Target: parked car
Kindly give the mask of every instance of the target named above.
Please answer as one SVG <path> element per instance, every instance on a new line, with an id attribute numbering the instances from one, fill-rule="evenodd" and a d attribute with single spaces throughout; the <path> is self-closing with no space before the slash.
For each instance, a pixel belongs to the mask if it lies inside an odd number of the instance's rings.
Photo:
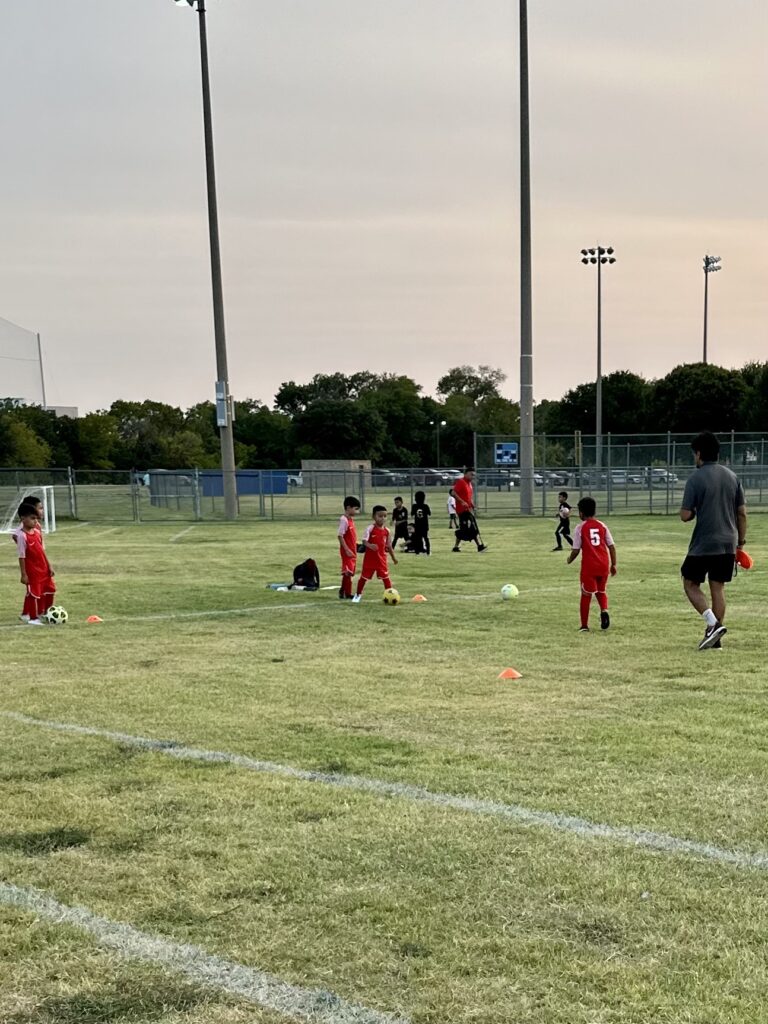
<path id="1" fill-rule="evenodd" d="M 289 487 L 298 487 L 303 486 L 303 476 L 301 471 L 293 473 L 288 473 L 287 480 Z"/>
<path id="2" fill-rule="evenodd" d="M 679 478 L 676 474 L 663 468 L 646 468 L 644 478 L 644 482 L 647 487 L 661 487 L 665 488 L 678 482 Z"/>
<path id="3" fill-rule="evenodd" d="M 407 473 L 394 471 L 381 468 L 375 468 L 371 470 L 371 482 L 372 486 L 377 488 L 394 487 L 399 487 L 410 482 L 410 478 Z"/>

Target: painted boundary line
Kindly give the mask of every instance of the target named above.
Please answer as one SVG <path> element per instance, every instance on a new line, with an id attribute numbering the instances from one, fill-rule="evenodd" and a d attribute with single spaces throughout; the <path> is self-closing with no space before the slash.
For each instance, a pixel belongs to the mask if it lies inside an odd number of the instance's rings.
<path id="1" fill-rule="evenodd" d="M 171 537 L 169 540 L 169 543 L 173 543 L 191 532 L 196 526 L 192 525 Z"/>
<path id="2" fill-rule="evenodd" d="M 38 890 L 0 882 L 0 903 L 38 916 L 56 924 L 72 926 L 91 935 L 101 945 L 112 949 L 125 958 L 167 967 L 206 987 L 215 988 L 262 1007 L 317 1024 L 409 1024 L 408 1018 L 398 1017 L 346 1001 L 326 990 L 305 988 L 291 984 L 265 972 L 210 954 L 200 947 L 179 943 L 143 932 L 128 925 L 101 917 L 82 907 L 65 905 Z"/>
<path id="3" fill-rule="evenodd" d="M 94 736 L 183 760 L 230 764 L 251 771 L 275 775 L 299 781 L 318 783 L 365 792 L 384 797 L 394 797 L 467 813 L 511 820 L 521 825 L 571 833 L 588 839 L 604 839 L 637 848 L 677 855 L 687 855 L 737 867 L 768 870 L 768 851 L 750 853 L 644 829 L 605 824 L 578 817 L 483 799 L 440 792 L 405 783 L 394 783 L 362 776 L 311 771 L 222 751 L 193 748 L 168 740 L 158 740 L 69 723 L 38 719 L 18 712 L 0 712 L 0 717 L 26 725 L 77 735 Z"/>
<path id="4" fill-rule="evenodd" d="M 230 616 L 303 609 L 311 606 L 311 602 L 299 602 L 289 604 L 269 606 L 260 606 L 228 609 L 195 611 L 172 613 L 160 613 L 141 616 L 126 616 L 108 617 L 102 622 L 105 624 L 162 621 Z M 21 623 L 0 625 L 0 630 L 27 630 L 26 626 Z M 69 623 L 68 627 L 84 625 L 84 623 Z"/>

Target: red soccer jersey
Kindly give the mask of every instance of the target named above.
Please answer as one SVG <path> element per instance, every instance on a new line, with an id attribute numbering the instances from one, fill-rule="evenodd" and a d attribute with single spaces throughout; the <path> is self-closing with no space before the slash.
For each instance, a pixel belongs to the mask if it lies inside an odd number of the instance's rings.
<path id="1" fill-rule="evenodd" d="M 342 558 L 347 557 L 342 546 L 342 540 L 353 553 L 356 553 L 357 543 L 356 527 L 353 518 L 342 515 L 339 522 L 338 535 L 340 543 L 340 550 Z"/>
<path id="2" fill-rule="evenodd" d="M 385 527 L 380 527 L 372 523 L 366 530 L 363 540 L 368 544 L 374 544 L 377 550 L 374 552 L 366 549 L 364 559 L 363 574 L 367 576 L 366 569 L 377 571 L 379 576 L 387 575 L 387 545 L 389 538 L 389 530 Z"/>
<path id="3" fill-rule="evenodd" d="M 473 496 L 473 488 L 471 483 L 462 476 L 454 483 L 453 488 L 458 514 L 474 509 Z"/>
<path id="4" fill-rule="evenodd" d="M 581 577 L 591 579 L 609 576 L 610 560 L 608 547 L 614 543 L 610 532 L 607 526 L 595 518 L 590 518 L 580 522 L 576 527 L 573 538 L 573 550 L 581 550 Z"/>

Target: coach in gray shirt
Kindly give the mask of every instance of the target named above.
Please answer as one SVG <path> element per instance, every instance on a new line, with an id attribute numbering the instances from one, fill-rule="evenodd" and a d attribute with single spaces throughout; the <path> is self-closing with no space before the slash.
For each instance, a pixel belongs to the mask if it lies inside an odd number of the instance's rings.
<path id="1" fill-rule="evenodd" d="M 740 482 L 732 471 L 718 463 L 720 445 L 716 435 L 704 431 L 691 442 L 697 468 L 686 483 L 679 517 L 685 522 L 696 520 L 687 555 L 681 568 L 686 596 L 707 624 L 705 634 L 698 646 L 700 650 L 721 646 L 721 637 L 727 632 L 723 623 L 726 609 L 725 586 L 732 578 L 737 548 L 742 548 L 746 541 L 747 518 L 744 493 Z M 711 596 L 711 608 L 701 586 L 707 577 Z"/>

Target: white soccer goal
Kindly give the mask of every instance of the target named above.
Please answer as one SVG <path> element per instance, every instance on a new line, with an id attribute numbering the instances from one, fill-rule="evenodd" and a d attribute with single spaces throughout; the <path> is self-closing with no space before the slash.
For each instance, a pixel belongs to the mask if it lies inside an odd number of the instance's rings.
<path id="1" fill-rule="evenodd" d="M 56 531 L 56 519 L 54 487 L 49 485 L 41 486 L 32 485 L 17 490 L 13 498 L 7 506 L 0 523 L 0 534 L 8 534 L 18 527 L 19 523 L 18 514 L 18 509 L 24 497 L 37 497 L 43 503 L 43 516 L 42 525 L 44 533 L 51 533 Z"/>

